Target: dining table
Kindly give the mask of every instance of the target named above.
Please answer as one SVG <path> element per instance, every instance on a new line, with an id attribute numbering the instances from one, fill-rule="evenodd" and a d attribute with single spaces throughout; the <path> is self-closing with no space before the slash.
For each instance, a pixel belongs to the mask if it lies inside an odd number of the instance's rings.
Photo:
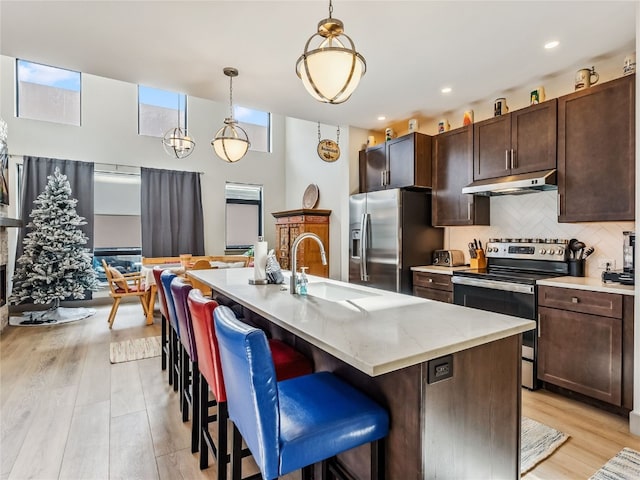
<path id="1" fill-rule="evenodd" d="M 154 322 L 154 314 L 155 302 L 157 291 L 157 287 L 153 273 L 154 267 L 159 267 L 163 269 L 167 269 L 179 275 L 183 275 L 187 269 L 180 263 L 171 263 L 167 264 L 145 265 L 141 266 L 140 273 L 144 278 L 145 291 L 147 292 L 147 317 L 146 324 L 151 326 Z"/>

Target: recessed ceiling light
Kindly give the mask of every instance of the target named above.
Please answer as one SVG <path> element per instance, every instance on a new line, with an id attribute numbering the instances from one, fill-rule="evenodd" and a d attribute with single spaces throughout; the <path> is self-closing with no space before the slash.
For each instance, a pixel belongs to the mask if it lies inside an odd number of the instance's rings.
<path id="1" fill-rule="evenodd" d="M 381 115 L 376 118 L 380 121 L 386 120 L 386 116 L 382 115 Z"/>
<path id="2" fill-rule="evenodd" d="M 552 49 L 558 46 L 559 45 L 559 41 L 555 40 L 554 41 L 550 41 L 545 44 L 544 47 L 546 49 Z"/>
<path id="3" fill-rule="evenodd" d="M 452 90 L 452 88 L 450 87 L 445 87 L 441 89 L 441 93 L 446 94 L 446 93 L 450 93 Z"/>

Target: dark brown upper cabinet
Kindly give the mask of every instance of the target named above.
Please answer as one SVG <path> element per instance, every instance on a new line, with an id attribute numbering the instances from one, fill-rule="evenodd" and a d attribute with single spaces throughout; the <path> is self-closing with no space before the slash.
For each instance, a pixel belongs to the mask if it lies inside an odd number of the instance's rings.
<path id="1" fill-rule="evenodd" d="M 559 222 L 634 221 L 635 214 L 635 75 L 630 75 L 558 98 L 558 156 Z"/>
<path id="2" fill-rule="evenodd" d="M 461 189 L 473 181 L 473 138 L 474 132 L 473 125 L 468 125 L 433 137 L 432 157 L 433 161 L 432 217 L 434 226 L 483 225 L 489 225 L 489 216 L 490 198 L 485 196 L 475 196 L 461 193 Z"/>
<path id="3" fill-rule="evenodd" d="M 556 169 L 557 123 L 557 100 L 554 99 L 474 124 L 474 180 L 479 180 L 552 169 Z"/>
<path id="4" fill-rule="evenodd" d="M 364 192 L 412 186 L 431 187 L 431 137 L 420 133 L 412 133 L 366 149 L 360 152 L 360 191 Z"/>

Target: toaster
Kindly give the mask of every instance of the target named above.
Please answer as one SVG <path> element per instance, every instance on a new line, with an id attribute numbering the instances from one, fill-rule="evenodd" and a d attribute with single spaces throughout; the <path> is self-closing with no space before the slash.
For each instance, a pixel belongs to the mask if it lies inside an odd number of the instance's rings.
<path id="1" fill-rule="evenodd" d="M 433 265 L 451 267 L 456 266 L 460 266 L 465 265 L 464 255 L 462 251 L 458 250 L 435 250 L 433 253 Z"/>

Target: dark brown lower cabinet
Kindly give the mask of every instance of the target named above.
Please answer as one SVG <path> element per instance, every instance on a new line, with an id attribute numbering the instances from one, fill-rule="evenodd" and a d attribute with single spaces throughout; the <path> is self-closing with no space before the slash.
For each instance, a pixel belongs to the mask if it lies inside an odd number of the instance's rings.
<path id="1" fill-rule="evenodd" d="M 538 375 L 539 379 L 600 400 L 619 406 L 621 402 L 622 321 L 618 318 L 603 317 L 575 312 L 541 307 L 539 311 L 539 350 Z"/>
<path id="2" fill-rule="evenodd" d="M 451 275 L 434 273 L 413 271 L 413 294 L 419 297 L 449 303 L 453 303 L 453 286 L 451 280 Z"/>
<path id="3" fill-rule="evenodd" d="M 633 297 L 622 295 L 571 289 L 541 286 L 539 290 L 538 365 L 538 378 L 543 381 L 619 407 L 632 409 L 633 353 Z"/>

